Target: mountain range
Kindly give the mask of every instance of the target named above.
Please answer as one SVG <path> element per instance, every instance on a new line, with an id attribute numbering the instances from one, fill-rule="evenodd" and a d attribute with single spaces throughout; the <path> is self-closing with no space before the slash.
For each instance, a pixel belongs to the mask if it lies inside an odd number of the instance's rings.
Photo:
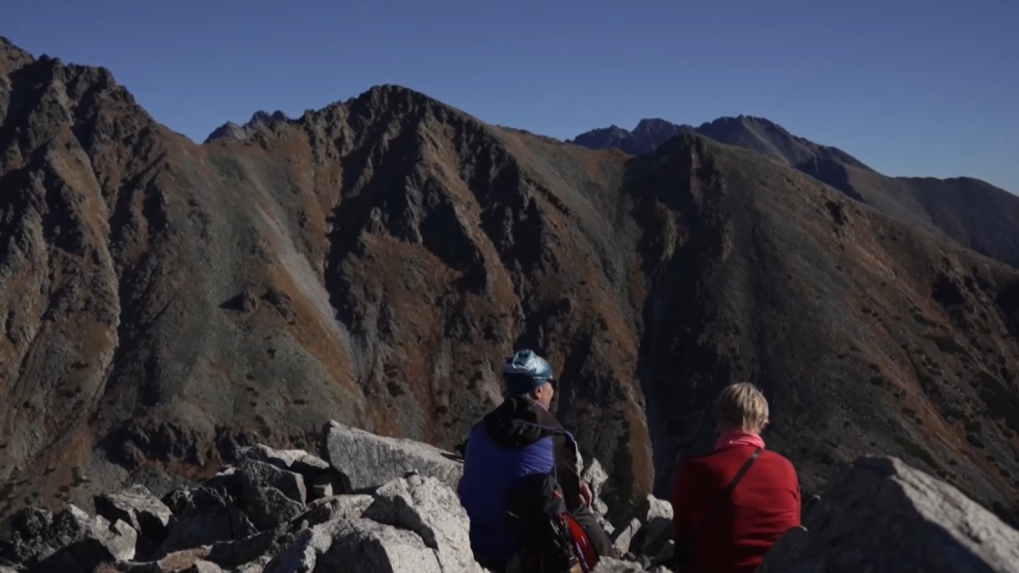
<path id="1" fill-rule="evenodd" d="M 242 446 L 307 447 L 330 418 L 383 435 L 414 438 L 452 450 L 501 395 L 500 363 L 516 349 L 529 346 L 550 360 L 561 383 L 553 409 L 580 442 L 582 454 L 599 458 L 611 477 L 603 495 L 616 512 L 650 491 L 667 497 L 676 460 L 712 445 L 711 402 L 723 385 L 748 379 L 763 387 L 772 407 L 767 445 L 792 458 L 808 493 L 861 454 L 894 454 L 927 468 L 1010 520 L 1019 506 L 1019 274 L 1014 265 L 1014 205 L 980 182 L 884 178 L 841 151 L 799 140 L 757 119 L 720 120 L 689 133 L 651 122 L 640 133 L 662 139 L 635 155 L 583 136 L 571 143 L 492 125 L 410 89 L 385 85 L 296 118 L 259 113 L 246 125 L 225 125 L 200 145 L 156 122 L 109 71 L 31 55 L 0 39 L 0 495 L 0 515 L 29 504 L 91 503 L 91 495 L 128 482 L 145 484 L 158 495 L 184 480 L 210 476 Z M 631 141 L 620 132 L 605 141 Z"/>
<path id="2" fill-rule="evenodd" d="M 1019 267 L 1019 197 L 980 180 L 964 177 L 945 179 L 914 177 L 889 177 L 878 173 L 849 154 L 837 148 L 818 144 L 794 135 L 767 119 L 749 116 L 720 118 L 697 127 L 676 124 L 660 119 L 641 120 L 632 132 L 615 126 L 590 131 L 573 138 L 572 143 L 593 149 L 616 148 L 634 156 L 649 153 L 674 137 L 685 134 L 703 135 L 721 143 L 755 151 L 810 175 L 857 201 L 866 203 L 887 214 L 944 239 L 950 239 L 972 250 Z"/>

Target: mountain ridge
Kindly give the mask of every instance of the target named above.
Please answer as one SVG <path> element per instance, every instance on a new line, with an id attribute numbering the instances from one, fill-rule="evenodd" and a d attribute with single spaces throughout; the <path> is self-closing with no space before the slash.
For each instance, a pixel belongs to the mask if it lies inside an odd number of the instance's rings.
<path id="1" fill-rule="evenodd" d="M 855 200 L 871 204 L 889 215 L 1019 268 L 1019 197 L 978 178 L 966 177 L 935 178 L 931 177 L 890 177 L 878 173 L 849 154 L 835 147 L 818 144 L 790 133 L 779 125 L 764 118 L 741 115 L 734 117 L 722 117 L 694 128 L 657 119 L 653 121 L 660 127 L 652 134 L 636 129 L 632 132 L 616 127 L 610 133 L 601 128 L 589 131 L 567 142 L 594 149 L 616 148 L 632 155 L 648 154 L 679 133 L 696 133 L 722 143 L 757 152 L 802 171 L 831 186 Z M 980 202 L 970 201 L 973 193 L 981 193 Z M 981 204 L 994 206 L 982 209 Z"/>

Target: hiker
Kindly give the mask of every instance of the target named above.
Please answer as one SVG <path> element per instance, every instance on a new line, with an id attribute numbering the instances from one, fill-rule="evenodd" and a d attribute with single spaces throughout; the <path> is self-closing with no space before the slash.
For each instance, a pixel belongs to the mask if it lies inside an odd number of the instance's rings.
<path id="1" fill-rule="evenodd" d="M 801 525 L 801 496 L 796 472 L 790 461 L 775 452 L 767 451 L 760 434 L 769 422 L 769 408 L 763 393 L 753 384 L 739 383 L 726 387 L 714 404 L 714 416 L 720 436 L 712 453 L 690 459 L 677 468 L 674 502 L 674 530 L 677 566 L 699 573 L 750 573 L 757 568 L 772 545 L 786 530 Z"/>
<path id="2" fill-rule="evenodd" d="M 475 425 L 467 441 L 463 476 L 458 486 L 458 494 L 470 520 L 470 540 L 475 556 L 482 565 L 493 571 L 502 571 L 519 549 L 506 505 L 506 496 L 521 478 L 533 474 L 552 475 L 558 484 L 566 510 L 580 523 L 599 556 L 614 556 L 610 540 L 599 524 L 591 506 L 594 500 L 590 485 L 580 479 L 580 458 L 575 441 L 549 411 L 555 391 L 553 372 L 548 362 L 530 350 L 521 350 L 506 360 L 502 370 L 507 392 L 504 402 Z"/>

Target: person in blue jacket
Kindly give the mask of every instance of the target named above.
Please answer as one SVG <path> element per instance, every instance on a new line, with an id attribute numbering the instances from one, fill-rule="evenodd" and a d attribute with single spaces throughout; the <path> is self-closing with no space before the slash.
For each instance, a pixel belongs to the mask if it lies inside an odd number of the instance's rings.
<path id="1" fill-rule="evenodd" d="M 595 550 L 602 556 L 615 556 L 610 541 L 591 509 L 593 496 L 589 485 L 581 480 L 581 460 L 574 437 L 563 428 L 549 410 L 555 390 L 552 370 L 548 362 L 530 350 L 521 350 L 506 360 L 502 371 L 507 389 L 504 402 L 475 425 L 466 444 L 463 476 L 458 486 L 458 494 L 470 520 L 470 539 L 474 555 L 482 565 L 493 571 L 501 571 L 516 552 L 517 546 L 506 511 L 505 494 L 517 479 L 530 474 L 540 473 L 553 475 L 559 483 L 567 509 L 584 528 Z"/>

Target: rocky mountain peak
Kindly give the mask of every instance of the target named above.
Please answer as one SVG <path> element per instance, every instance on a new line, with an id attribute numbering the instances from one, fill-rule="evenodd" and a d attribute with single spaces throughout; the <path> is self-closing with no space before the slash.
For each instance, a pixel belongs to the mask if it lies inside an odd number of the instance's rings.
<path id="1" fill-rule="evenodd" d="M 570 142 L 594 149 L 617 148 L 631 154 L 638 155 L 649 153 L 670 139 L 680 134 L 692 132 L 692 128 L 675 124 L 661 119 L 652 118 L 641 120 L 632 132 L 613 125 L 608 128 L 599 128 L 578 136 Z"/>
<path id="2" fill-rule="evenodd" d="M 29 53 L 16 46 L 6 37 L 0 36 L 0 72 L 5 74 L 30 63 L 35 60 Z"/>

